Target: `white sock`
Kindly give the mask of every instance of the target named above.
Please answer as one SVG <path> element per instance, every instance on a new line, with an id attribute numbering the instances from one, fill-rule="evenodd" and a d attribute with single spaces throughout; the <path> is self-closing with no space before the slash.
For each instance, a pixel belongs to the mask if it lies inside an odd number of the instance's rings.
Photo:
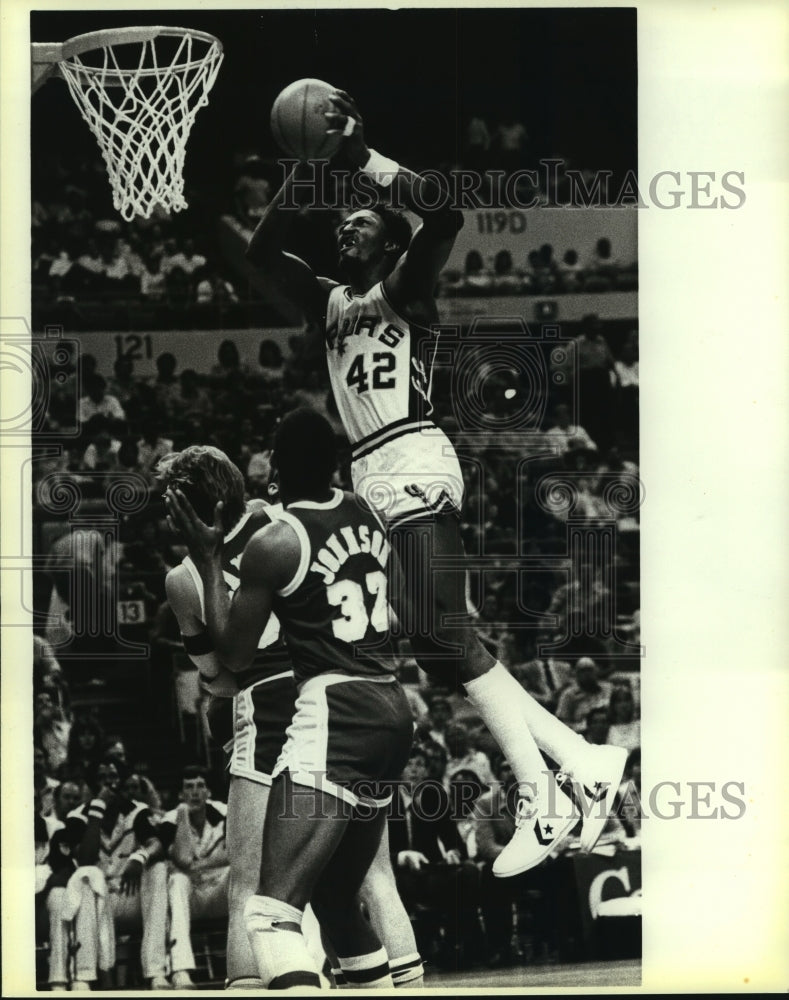
<path id="1" fill-rule="evenodd" d="M 545 751 L 559 766 L 572 771 L 577 761 L 582 758 L 589 745 L 582 736 L 562 722 L 539 703 L 519 683 L 513 682 L 518 694 L 513 692 L 512 698 L 517 702 L 521 715 L 541 750 Z"/>
<path id="2" fill-rule="evenodd" d="M 375 989 L 392 988 L 394 984 L 389 971 L 388 955 L 383 947 L 376 951 L 365 955 L 349 957 L 338 957 L 341 970 L 348 988 L 353 989 Z"/>
<path id="3" fill-rule="evenodd" d="M 390 959 L 389 968 L 395 988 L 421 988 L 424 984 L 424 969 L 420 954 L 416 952 Z"/>
<path id="4" fill-rule="evenodd" d="M 484 722 L 505 755 L 518 782 L 535 787 L 548 769 L 544 760 L 524 718 L 521 700 L 517 693 L 523 690 L 512 676 L 499 661 L 485 674 L 464 683 L 469 700 L 478 710 Z"/>

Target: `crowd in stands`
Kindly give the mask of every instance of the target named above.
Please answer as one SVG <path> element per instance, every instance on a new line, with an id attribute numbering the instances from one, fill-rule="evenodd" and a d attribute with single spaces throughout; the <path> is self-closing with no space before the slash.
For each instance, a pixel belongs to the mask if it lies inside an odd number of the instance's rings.
<path id="1" fill-rule="evenodd" d="M 48 642 L 35 638 L 34 778 L 37 940 L 46 946 L 39 976 L 52 989 L 135 986 L 135 970 L 154 988 L 189 988 L 196 967 L 191 928 L 227 915 L 228 860 L 225 839 L 225 782 L 198 765 L 183 768 L 177 783 L 154 785 L 150 762 L 129 750 L 121 736 L 105 734 L 94 712 L 73 711 L 69 703 L 69 686 Z M 555 961 L 568 955 L 557 908 L 570 876 L 560 860 L 578 849 L 573 836 L 541 868 L 509 880 L 494 879 L 491 865 L 514 831 L 514 776 L 485 727 L 461 694 L 429 684 L 402 642 L 398 669 L 414 713 L 415 741 L 389 816 L 390 851 L 399 891 L 413 919 L 419 947 L 430 968 L 466 968 Z M 625 746 L 630 752 L 618 810 L 610 819 L 599 844 L 636 848 L 640 834 L 640 742 L 637 674 L 601 669 L 590 656 L 571 662 L 533 656 L 526 660 L 510 632 L 493 647 L 522 684 L 591 742 Z M 117 950 L 130 934 L 134 955 L 120 963 Z"/>
<path id="2" fill-rule="evenodd" d="M 159 457 L 193 443 L 210 443 L 226 451 L 244 472 L 250 496 L 266 496 L 274 421 L 299 404 L 318 407 L 330 418 L 345 450 L 337 483 L 349 487 L 349 455 L 323 368 L 322 353 L 305 333 L 297 333 L 284 350 L 263 336 L 256 365 L 244 365 L 231 338 L 222 342 L 210 370 L 200 375 L 168 351 L 156 358 L 156 376 L 139 377 L 129 356 L 119 356 L 111 371 L 101 371 L 91 355 L 73 358 L 67 378 L 51 381 L 45 430 L 50 444 L 63 432 L 62 455 L 44 455 L 35 463 L 34 506 L 40 551 L 50 562 L 36 577 L 39 608 L 61 622 L 35 637 L 34 723 L 39 939 L 49 944 L 49 982 L 64 983 L 62 927 L 54 934 L 51 921 L 102 898 L 101 876 L 81 879 L 78 892 L 63 896 L 84 856 L 72 816 L 80 812 L 83 835 L 93 813 L 109 837 L 112 824 L 128 823 L 147 873 L 134 872 L 142 908 L 126 903 L 114 912 L 119 935 L 146 919 L 162 922 L 176 894 L 182 920 L 187 884 L 172 876 L 181 870 L 166 835 L 159 850 L 151 841 L 164 819 L 177 826 L 182 774 L 173 774 L 175 656 L 181 648 L 177 625 L 164 597 L 164 575 L 184 554 L 166 528 L 155 472 Z M 614 575 L 587 557 L 567 560 L 566 520 L 612 518 L 605 490 L 637 478 L 637 332 L 618 332 L 589 315 L 574 338 L 578 369 L 566 372 L 572 385 L 544 400 L 544 417 L 523 446 L 537 457 L 525 467 L 497 445 L 497 432 L 466 431 L 450 409 L 449 373 L 437 371 L 437 418 L 468 461 L 463 531 L 468 551 L 493 557 L 484 573 L 472 574 L 470 604 L 483 640 L 536 698 L 591 742 L 624 745 L 631 753 L 630 779 L 637 784 L 640 731 L 638 656 L 622 661 L 620 639 L 638 644 L 638 552 L 637 509 L 615 514 L 619 529 Z M 509 835 L 512 817 L 505 807 L 512 777 L 489 734 L 459 694 L 428 682 L 402 640 L 398 674 L 406 687 L 417 727 L 415 748 L 398 795 L 409 822 L 392 817 L 392 858 L 400 889 L 414 919 L 421 947 L 430 964 L 449 967 L 556 959 L 560 949 L 554 904 L 562 859 L 513 880 L 494 880 L 490 865 Z M 74 576 L 63 572 L 64 558 L 83 566 L 88 590 L 99 578 L 118 581 L 118 596 L 138 608 L 135 636 L 150 645 L 155 684 L 141 687 L 138 663 L 133 688 L 144 700 L 147 729 L 138 721 L 121 732 L 118 708 L 91 694 L 113 693 L 121 636 L 79 636 L 78 615 L 70 612 Z M 141 501 L 111 535 L 55 517 L 48 506 L 55 481 L 69 481 L 102 512 L 106 480 L 130 475 Z M 64 976 L 81 982 L 108 981 L 114 953 L 96 947 L 95 966 L 72 965 Z M 539 484 L 553 475 L 575 487 L 574 506 L 541 502 Z M 564 562 L 532 574 L 512 573 L 508 557 L 563 555 Z M 144 977 L 163 985 L 162 950 L 148 935 L 142 950 Z M 611 607 L 617 609 L 616 633 L 585 634 L 573 645 L 560 639 L 579 632 L 578 623 L 603 623 Z M 512 380 L 487 382 L 492 416 L 505 414 Z M 638 836 L 637 817 L 622 815 L 605 834 L 613 844 Z M 112 900 L 129 866 L 98 860 Z M 556 618 L 557 627 L 521 629 L 524 606 Z M 219 811 L 226 787 L 216 760 L 205 754 Z M 115 791 L 107 792 L 104 812 L 96 800 L 111 766 L 117 774 Z M 169 971 L 190 973 L 190 952 L 178 959 Z M 423 795 L 449 806 L 435 810 Z"/>
<path id="3" fill-rule="evenodd" d="M 149 220 L 122 221 L 111 206 L 109 181 L 99 158 L 70 162 L 65 155 L 50 154 L 44 164 L 34 164 L 31 240 L 34 326 L 59 324 L 69 329 L 235 328 L 250 323 L 249 304 L 254 297 L 243 274 L 227 264 L 218 236 L 220 216 L 231 217 L 246 233 L 253 229 L 281 180 L 279 164 L 253 153 L 237 154 L 226 163 L 227 186 L 220 196 L 207 183 L 188 192 L 190 208 L 173 216 L 156 209 Z M 486 260 L 477 249 L 468 252 L 462 271 L 447 269 L 437 289 L 439 296 L 556 295 L 636 289 L 638 271 L 634 261 L 617 259 L 609 238 L 601 234 L 594 251 L 587 256 L 568 248 L 558 260 L 551 245 L 529 246 L 527 240 L 518 255 L 503 248 Z M 491 131 L 480 116 L 468 122 L 467 144 L 462 160 L 440 167 L 446 178 L 465 166 L 481 170 L 500 169 L 509 173 L 530 162 L 524 125 L 505 121 Z M 336 263 L 332 240 L 334 215 L 319 212 L 316 217 L 296 220 L 303 231 L 299 242 L 312 250 L 310 258 L 322 273 L 333 274 Z M 555 191 L 544 186 L 535 191 L 543 205 L 556 203 Z"/>
<path id="4" fill-rule="evenodd" d="M 486 263 L 479 251 L 473 250 L 467 253 L 462 272 L 447 267 L 442 274 L 439 286 L 439 294 L 444 297 L 527 296 L 531 295 L 550 296 L 581 293 L 595 293 L 636 290 L 638 281 L 636 262 L 617 260 L 612 254 L 611 244 L 609 238 L 601 237 L 587 260 L 581 260 L 576 250 L 568 249 L 559 261 L 555 258 L 553 246 L 543 243 L 538 249 L 524 250 L 522 259 L 516 264 L 509 250 L 503 249 L 497 252 L 492 261 Z"/>
<path id="5" fill-rule="evenodd" d="M 53 988 L 135 985 L 133 967 L 121 960 L 120 946 L 129 932 L 141 975 L 155 987 L 187 986 L 195 967 L 189 923 L 222 914 L 227 857 L 220 849 L 217 866 L 186 863 L 183 844 L 197 830 L 205 841 L 223 836 L 226 784 L 221 761 L 203 744 L 200 771 L 182 767 L 194 757 L 190 736 L 176 726 L 180 634 L 164 593 L 164 576 L 185 554 L 168 532 L 156 483 L 156 464 L 163 455 L 197 442 L 222 448 L 243 472 L 250 497 L 267 497 L 272 435 L 278 417 L 297 406 L 314 406 L 333 422 L 342 450 L 338 485 L 350 487 L 350 454 L 327 382 L 323 355 L 307 332 L 294 331 L 285 350 L 262 333 L 257 365 L 243 364 L 231 335 L 221 345 L 211 369 L 197 371 L 188 358 L 162 352 L 153 377 L 140 376 L 130 355 L 119 355 L 110 372 L 84 353 L 47 380 L 47 415 L 41 426 L 51 447 L 34 461 L 34 518 L 37 554 L 48 559 L 33 575 L 36 607 L 50 622 L 33 637 L 34 770 L 37 942 L 48 947 L 39 980 Z M 436 371 L 436 418 L 462 454 L 467 495 L 462 528 L 467 551 L 493 560 L 470 580 L 469 607 L 484 641 L 532 695 L 591 742 L 621 745 L 631 751 L 622 801 L 640 788 L 640 695 L 637 653 L 623 659 L 621 641 L 639 642 L 638 504 L 611 509 L 610 495 L 638 479 L 638 335 L 588 316 L 573 332 L 572 365 L 545 357 L 555 381 L 518 459 L 500 447 L 495 419 L 487 431 L 469 430 L 451 406 L 451 372 Z M 564 874 L 560 857 L 515 879 L 493 879 L 491 865 L 513 830 L 512 773 L 489 734 L 458 692 L 439 688 L 422 673 L 401 639 L 398 672 L 412 707 L 417 734 L 389 825 L 393 867 L 428 966 L 456 967 L 556 960 L 561 950 L 556 903 Z M 229 212 L 244 230 L 253 228 L 279 182 L 278 165 L 247 154 L 239 157 L 222 199 L 188 191 L 189 212 L 123 223 L 113 211 L 102 161 L 39 163 L 33 177 L 32 256 L 34 328 L 53 323 L 72 329 L 228 329 L 249 324 L 247 285 L 227 269 L 215 235 L 219 216 Z M 518 260 L 504 248 L 490 261 L 470 251 L 462 272 L 444 272 L 438 291 L 443 297 L 603 292 L 636 288 L 635 264 L 617 260 L 603 234 L 589 260 L 568 249 L 558 261 L 551 246 L 525 247 Z M 468 122 L 462 161 L 441 168 L 515 171 L 535 164 L 526 125 L 476 114 Z M 618 527 L 614 573 L 567 553 L 567 519 L 592 523 L 613 519 Z M 72 600 L 75 588 L 125 602 L 130 620 L 110 635 L 89 635 Z M 484 386 L 493 418 L 519 406 L 520 378 L 493 373 Z M 138 496 L 131 513 L 114 514 L 113 531 L 101 529 L 107 481 L 116 477 Z M 639 814 L 623 808 L 603 835 L 608 844 L 638 841 Z M 89 517 L 75 526 L 58 507 L 57 487 L 73 483 Z M 127 688 L 119 686 L 129 640 L 149 646 L 144 668 L 135 661 Z M 512 557 L 554 558 L 535 573 L 512 572 Z M 520 628 L 524 606 L 556 626 Z M 538 191 L 543 205 L 561 200 L 562 172 L 556 186 Z M 134 846 L 122 856 L 106 848 L 122 833 Z M 304 223 L 302 243 L 333 248 Z M 571 502 L 561 490 L 540 491 L 551 479 L 569 485 Z M 128 719 L 112 696 L 120 690 L 132 708 Z"/>

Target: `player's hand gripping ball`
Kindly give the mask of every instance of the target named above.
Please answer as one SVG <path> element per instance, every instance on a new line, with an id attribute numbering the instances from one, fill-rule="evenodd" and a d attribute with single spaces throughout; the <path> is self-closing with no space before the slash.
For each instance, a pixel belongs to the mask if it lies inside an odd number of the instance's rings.
<path id="1" fill-rule="evenodd" d="M 302 161 L 317 159 L 329 159 L 336 153 L 343 139 L 342 131 L 334 130 L 327 120 L 327 115 L 335 113 L 336 109 L 330 97 L 337 93 L 336 88 L 320 80 L 307 78 L 296 81 L 284 89 L 275 99 L 271 112 L 271 129 L 276 142 L 284 153 Z"/>

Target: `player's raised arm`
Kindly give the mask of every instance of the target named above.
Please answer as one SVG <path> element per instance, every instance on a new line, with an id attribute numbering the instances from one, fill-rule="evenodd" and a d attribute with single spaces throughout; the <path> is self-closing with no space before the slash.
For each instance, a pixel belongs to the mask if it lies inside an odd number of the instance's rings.
<path id="1" fill-rule="evenodd" d="M 247 544 L 240 565 L 240 584 L 231 602 L 224 574 L 221 558 L 224 535 L 221 522 L 222 503 L 217 504 L 213 526 L 206 525 L 196 514 L 182 491 L 168 489 L 166 496 L 168 519 L 185 540 L 203 582 L 207 629 L 216 654 L 222 665 L 233 673 L 246 669 L 252 661 L 270 616 L 274 594 L 290 580 L 297 568 L 300 554 L 294 532 L 285 525 L 272 524 L 262 529 Z M 293 538 L 295 549 L 288 539 L 278 539 L 284 527 Z"/>
<path id="2" fill-rule="evenodd" d="M 260 269 L 269 280 L 273 281 L 287 298 L 302 309 L 310 320 L 321 322 L 325 319 L 328 294 L 335 283 L 329 279 L 317 276 L 306 262 L 295 255 L 285 252 L 284 247 L 294 213 L 294 207 L 299 191 L 299 182 L 308 178 L 309 170 L 306 163 L 300 162 L 291 172 L 266 209 L 251 237 L 246 252 L 247 258 Z"/>
<path id="3" fill-rule="evenodd" d="M 463 214 L 450 204 L 448 194 L 433 177 L 424 177 L 371 149 L 366 144 L 361 116 L 353 100 L 342 90 L 331 97 L 337 113 L 327 113 L 330 131 L 344 134 L 343 149 L 350 162 L 370 178 L 383 196 L 388 190 L 395 205 L 411 211 L 420 216 L 422 223 L 415 231 L 407 250 L 386 280 L 387 290 L 396 300 L 432 299 L 436 281 L 450 254 L 457 234 L 463 225 Z"/>

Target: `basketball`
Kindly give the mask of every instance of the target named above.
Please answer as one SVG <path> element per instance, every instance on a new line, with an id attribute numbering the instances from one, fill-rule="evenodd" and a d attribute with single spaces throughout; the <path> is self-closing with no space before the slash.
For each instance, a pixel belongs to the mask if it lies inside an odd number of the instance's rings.
<path id="1" fill-rule="evenodd" d="M 338 135 L 326 135 L 329 125 L 323 113 L 336 109 L 328 98 L 336 89 L 324 81 L 308 78 L 296 81 L 280 92 L 273 104 L 271 114 L 271 128 L 275 140 L 284 153 L 300 160 L 329 159 L 339 147 L 342 137 Z"/>

